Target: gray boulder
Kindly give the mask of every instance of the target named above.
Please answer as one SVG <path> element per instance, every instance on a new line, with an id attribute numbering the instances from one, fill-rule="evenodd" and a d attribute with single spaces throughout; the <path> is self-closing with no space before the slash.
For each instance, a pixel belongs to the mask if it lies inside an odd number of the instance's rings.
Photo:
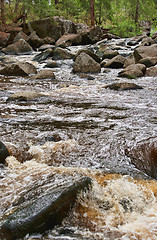
<path id="1" fill-rule="evenodd" d="M 139 62 L 139 63 L 143 64 L 148 68 L 157 64 L 157 57 L 144 57 L 146 58 L 142 58 Z"/>
<path id="2" fill-rule="evenodd" d="M 36 74 L 31 77 L 33 79 L 55 79 L 55 75 L 53 71 L 51 70 L 42 70 L 40 71 Z"/>
<path id="3" fill-rule="evenodd" d="M 44 40 L 38 37 L 38 36 L 34 30 L 30 35 L 28 41 L 28 42 L 31 46 L 33 49 L 37 49 L 38 48 L 42 45 L 44 44 Z"/>
<path id="4" fill-rule="evenodd" d="M 27 43 L 29 39 L 29 38 L 24 32 L 20 31 L 15 37 L 13 40 L 13 43 L 17 42 L 21 39 L 24 39 Z"/>
<path id="5" fill-rule="evenodd" d="M 33 50 L 31 46 L 23 39 L 20 39 L 19 41 L 7 46 L 7 47 L 2 49 L 1 51 L 5 53 L 6 54 L 14 55 L 25 54 L 30 54 Z"/>
<path id="6" fill-rule="evenodd" d="M 74 58 L 74 62 L 75 60 L 79 54 L 83 52 L 87 54 L 93 58 L 96 62 L 100 63 L 101 61 L 100 57 L 96 54 L 90 50 L 88 49 L 80 49 L 77 53 Z"/>
<path id="7" fill-rule="evenodd" d="M 133 64 L 135 64 L 135 59 L 133 54 L 132 54 L 127 58 L 126 59 L 124 63 L 124 66 L 123 67 L 125 68 L 130 65 Z"/>
<path id="8" fill-rule="evenodd" d="M 134 52 L 135 62 L 138 63 L 141 59 L 149 57 L 156 57 L 157 55 L 157 44 L 154 44 L 150 46 L 141 46 L 135 49 Z"/>
<path id="9" fill-rule="evenodd" d="M 73 72 L 75 73 L 79 72 L 88 73 L 88 72 L 92 73 L 99 72 L 101 71 L 101 67 L 99 63 L 98 63 L 90 56 L 84 52 L 82 52 L 76 57 L 73 67 Z"/>
<path id="10" fill-rule="evenodd" d="M 6 65 L 2 68 L 0 68 L 0 74 L 10 76 L 27 76 L 31 74 L 35 74 L 37 72 L 36 68 L 33 64 L 26 62 L 19 62 L 15 63 Z"/>
<path id="11" fill-rule="evenodd" d="M 132 64 L 130 65 L 120 72 L 118 74 L 119 77 L 125 77 L 131 79 L 144 76 L 146 70 L 146 66 L 143 64 Z"/>
<path id="12" fill-rule="evenodd" d="M 103 59 L 107 59 L 105 58 L 110 59 L 111 59 L 116 56 L 119 55 L 118 51 L 117 50 L 107 49 L 108 50 L 104 51 L 102 58 Z"/>
<path id="13" fill-rule="evenodd" d="M 109 67 L 110 68 L 122 68 L 126 59 L 126 58 L 120 55 L 118 55 L 108 61 L 106 63 L 104 66 L 105 68 Z"/>
<path id="14" fill-rule="evenodd" d="M 74 205 L 77 199 L 78 194 L 82 191 L 84 191 L 90 187 L 92 183 L 92 179 L 85 177 L 76 181 L 72 184 L 67 183 L 67 186 L 63 187 L 59 187 L 55 189 L 50 193 L 38 198 L 38 199 L 31 204 L 20 210 L 10 215 L 6 221 L 5 221 L 1 227 L 0 235 L 1 239 L 12 240 L 22 238 L 27 234 L 36 233 L 42 233 L 47 230 L 52 229 L 55 225 L 59 225 L 68 214 L 70 210 Z"/>

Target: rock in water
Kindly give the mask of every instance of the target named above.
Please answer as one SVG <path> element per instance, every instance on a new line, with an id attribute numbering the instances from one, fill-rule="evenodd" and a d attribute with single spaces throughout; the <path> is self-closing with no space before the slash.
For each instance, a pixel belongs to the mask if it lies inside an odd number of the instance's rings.
<path id="1" fill-rule="evenodd" d="M 5 162 L 6 157 L 10 155 L 9 154 L 7 147 L 0 141 L 0 163 L 4 164 Z"/>
<path id="2" fill-rule="evenodd" d="M 9 216 L 5 223 L 1 226 L 0 233 L 0 239 L 11 240 L 15 240 L 24 236 L 29 233 L 41 233 L 47 230 L 52 228 L 56 225 L 60 224 L 67 215 L 69 211 L 73 206 L 76 201 L 78 193 L 90 187 L 92 180 L 88 177 L 84 177 L 72 184 L 70 184 L 65 188 L 61 187 L 57 188 L 51 193 L 41 197 L 28 206 L 16 212 Z"/>

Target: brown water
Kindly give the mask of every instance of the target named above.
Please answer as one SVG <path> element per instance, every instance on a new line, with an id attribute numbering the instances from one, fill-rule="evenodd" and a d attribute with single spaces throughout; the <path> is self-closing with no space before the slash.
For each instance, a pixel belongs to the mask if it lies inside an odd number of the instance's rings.
<path id="1" fill-rule="evenodd" d="M 157 203 L 156 199 L 157 193 L 157 184 L 155 180 L 135 180 L 135 178 L 147 178 L 147 174 L 139 170 L 132 164 L 130 158 L 125 155 L 125 149 L 135 146 L 140 141 L 157 135 L 157 99 L 156 95 L 157 89 L 157 78 L 145 77 L 134 80 L 129 80 L 117 78 L 117 73 L 121 70 L 112 70 L 106 73 L 93 74 L 94 80 L 87 80 L 71 73 L 72 60 L 60 61 L 61 67 L 54 69 L 57 80 L 33 80 L 29 78 L 9 77 L 0 76 L 0 107 L 1 115 L 0 128 L 0 138 L 9 148 L 14 156 L 7 159 L 8 167 L 0 169 L 0 205 L 1 223 L 5 220 L 6 216 L 19 207 L 26 204 L 44 192 L 49 191 L 57 185 L 80 176 L 90 176 L 93 180 L 93 187 L 91 192 L 80 195 L 75 207 L 64 221 L 62 225 L 42 235 L 28 236 L 24 239 L 124 239 L 149 239 L 153 240 L 157 239 Z M 115 91 L 105 88 L 106 84 L 120 81 L 134 82 L 145 89 L 134 91 Z M 23 101 L 6 101 L 11 94 L 19 91 L 36 91 L 44 94 L 44 96 L 35 100 Z M 19 60 L 31 61 L 33 56 L 15 57 Z M 40 70 L 44 64 L 34 63 Z M 57 138 L 60 142 L 51 142 L 52 138 Z"/>

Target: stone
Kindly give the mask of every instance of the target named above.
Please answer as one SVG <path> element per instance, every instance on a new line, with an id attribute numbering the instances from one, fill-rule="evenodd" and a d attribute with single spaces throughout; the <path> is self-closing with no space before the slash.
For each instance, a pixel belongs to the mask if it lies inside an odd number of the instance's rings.
<path id="1" fill-rule="evenodd" d="M 6 157 L 8 157 L 10 155 L 8 150 L 4 143 L 0 141 L 0 164 L 4 164 L 5 162 Z"/>
<path id="2" fill-rule="evenodd" d="M 82 52 L 76 57 L 73 67 L 73 72 L 75 73 L 79 72 L 88 73 L 88 72 L 90 73 L 99 72 L 101 71 L 101 67 L 99 63 L 98 63 L 90 56 L 84 52 Z"/>
<path id="3" fill-rule="evenodd" d="M 135 59 L 133 54 L 132 54 L 127 58 L 126 59 L 124 63 L 124 66 L 123 67 L 125 68 L 130 65 L 133 64 L 135 64 Z"/>
<path id="4" fill-rule="evenodd" d="M 150 46 L 141 46 L 135 49 L 133 55 L 134 53 L 135 61 L 137 63 L 143 58 L 152 57 L 156 57 L 157 55 L 157 44 L 154 44 Z"/>
<path id="5" fill-rule="evenodd" d="M 132 64 L 130 65 L 120 72 L 118 74 L 119 77 L 125 77 L 131 79 L 144 76 L 146 69 L 145 65 L 143 64 Z"/>
<path id="6" fill-rule="evenodd" d="M 108 61 L 107 62 L 103 67 L 104 67 L 107 68 L 105 67 L 114 68 L 122 68 L 126 59 L 126 58 L 120 55 L 118 55 Z"/>
<path id="7" fill-rule="evenodd" d="M 116 83 L 110 84 L 105 87 L 106 88 L 108 88 L 112 90 L 122 91 L 127 90 L 132 90 L 143 89 L 142 87 L 134 83 L 124 82 L 118 82 Z"/>
<path id="8" fill-rule="evenodd" d="M 139 63 L 143 64 L 148 68 L 157 64 L 157 57 L 144 57 L 146 58 L 142 58 L 139 62 Z"/>
<path id="9" fill-rule="evenodd" d="M 44 67 L 45 68 L 54 68 L 59 67 L 56 61 L 48 61 Z"/>
<path id="10" fill-rule="evenodd" d="M 4 47 L 1 51 L 6 54 L 15 55 L 26 54 L 30 54 L 33 50 L 31 46 L 23 39 L 18 40 L 20 41 L 13 43 L 15 44 L 8 45 L 5 49 Z"/>
<path id="11" fill-rule="evenodd" d="M 55 75 L 53 71 L 51 70 L 42 70 L 40 71 L 36 74 L 31 77 L 31 79 L 55 79 Z"/>
<path id="12" fill-rule="evenodd" d="M 65 35 L 61 36 L 62 37 L 58 39 L 56 43 L 56 46 L 65 48 L 66 47 L 74 45 L 81 45 L 82 43 L 82 38 L 81 34 L 69 34 Z"/>
<path id="13" fill-rule="evenodd" d="M 45 37 L 44 39 L 43 37 L 44 44 L 49 44 L 54 45 L 55 43 L 55 39 L 51 37 Z"/>
<path id="14" fill-rule="evenodd" d="M 38 48 L 38 51 L 44 51 L 48 49 L 53 49 L 54 50 L 55 49 L 55 45 L 49 44 L 44 44 Z"/>
<path id="15" fill-rule="evenodd" d="M 75 60 L 79 54 L 83 52 L 87 54 L 93 58 L 96 62 L 100 63 L 101 61 L 100 57 L 96 54 L 90 50 L 88 49 L 80 49 L 77 53 L 74 58 L 74 62 Z"/>
<path id="16" fill-rule="evenodd" d="M 130 157 L 131 158 L 131 162 L 140 170 L 145 172 L 147 174 L 153 178 L 157 179 L 157 137 L 150 137 L 150 138 L 142 140 L 136 143 L 136 146 L 126 149 L 126 155 Z"/>
<path id="17" fill-rule="evenodd" d="M 38 36 L 34 30 L 30 35 L 28 41 L 28 42 L 31 46 L 32 48 L 36 50 L 38 48 L 43 44 L 44 44 L 44 40 L 38 37 Z"/>
<path id="18" fill-rule="evenodd" d="M 56 47 L 54 51 L 53 55 L 52 59 L 53 57 L 53 60 L 57 60 L 68 59 L 73 59 L 75 55 L 69 51 L 69 50 L 58 47 Z"/>
<path id="19" fill-rule="evenodd" d="M 0 32 L 0 47 L 6 47 L 7 45 L 11 34 L 9 33 L 4 32 Z"/>
<path id="20" fill-rule="evenodd" d="M 24 32 L 20 31 L 15 37 L 13 40 L 13 43 L 17 42 L 21 39 L 24 39 L 27 43 L 29 39 L 29 38 Z"/>
<path id="21" fill-rule="evenodd" d="M 156 77 L 157 75 L 157 67 L 153 66 L 149 68 L 146 70 L 145 76 L 147 76 Z"/>
<path id="22" fill-rule="evenodd" d="M 10 76 L 23 76 L 23 77 L 27 76 L 31 74 L 35 74 L 37 72 L 36 68 L 33 64 L 26 62 L 19 62 L 15 63 L 6 65 L 2 68 L 0 68 L 0 74 Z"/>
<path id="23" fill-rule="evenodd" d="M 44 61 L 49 58 L 53 56 L 54 51 L 50 48 L 48 49 L 47 49 L 44 51 L 43 51 L 40 53 L 34 56 L 32 60 L 33 61 L 41 62 Z"/>
<path id="24" fill-rule="evenodd" d="M 45 195 L 38 198 L 31 204 L 15 212 L 8 217 L 1 227 L 0 235 L 1 239 L 12 240 L 25 237 L 25 235 L 33 233 L 42 233 L 47 230 L 51 229 L 56 225 L 61 224 L 63 220 L 68 214 L 70 210 L 74 205 L 77 199 L 78 194 L 82 191 L 84 191 L 90 188 L 92 183 L 92 179 L 88 177 L 84 177 L 79 179 L 73 183 L 67 183 L 65 187 L 59 187 L 55 189 L 50 193 Z"/>
<path id="25" fill-rule="evenodd" d="M 111 59 L 116 56 L 119 55 L 118 51 L 117 50 L 107 49 L 108 50 L 104 51 L 102 58 L 103 59 L 107 59 L 105 58 L 110 59 Z"/>
<path id="26" fill-rule="evenodd" d="M 10 95 L 8 99 L 8 101 L 12 100 L 25 101 L 29 100 L 33 100 L 37 98 L 42 96 L 42 94 L 34 91 L 23 91 L 21 92 L 17 92 L 13 94 Z"/>

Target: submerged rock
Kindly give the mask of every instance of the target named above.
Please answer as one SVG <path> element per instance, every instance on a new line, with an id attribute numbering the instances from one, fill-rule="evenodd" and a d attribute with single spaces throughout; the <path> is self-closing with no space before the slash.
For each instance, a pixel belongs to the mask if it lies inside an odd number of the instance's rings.
<path id="1" fill-rule="evenodd" d="M 106 88 L 109 88 L 113 90 L 117 90 L 122 91 L 127 90 L 131 90 L 144 89 L 142 87 L 136 84 L 132 83 L 124 82 L 120 82 L 122 83 L 114 83 L 106 86 Z"/>
<path id="2" fill-rule="evenodd" d="M 5 162 L 6 157 L 10 155 L 8 150 L 6 146 L 4 145 L 5 144 L 0 141 L 0 163 L 2 164 L 6 163 Z"/>
<path id="3" fill-rule="evenodd" d="M 0 235 L 1 239 L 11 240 L 15 240 L 24 236 L 29 233 L 41 233 L 49 229 L 51 229 L 56 225 L 61 224 L 62 220 L 66 217 L 69 211 L 74 205 L 77 199 L 78 194 L 82 191 L 84 191 L 90 187 L 92 183 L 91 177 L 85 177 L 78 180 L 72 184 L 68 184 L 63 190 L 63 187 L 58 187 L 51 193 L 41 197 L 28 206 L 10 215 L 6 221 L 1 227 Z"/>

